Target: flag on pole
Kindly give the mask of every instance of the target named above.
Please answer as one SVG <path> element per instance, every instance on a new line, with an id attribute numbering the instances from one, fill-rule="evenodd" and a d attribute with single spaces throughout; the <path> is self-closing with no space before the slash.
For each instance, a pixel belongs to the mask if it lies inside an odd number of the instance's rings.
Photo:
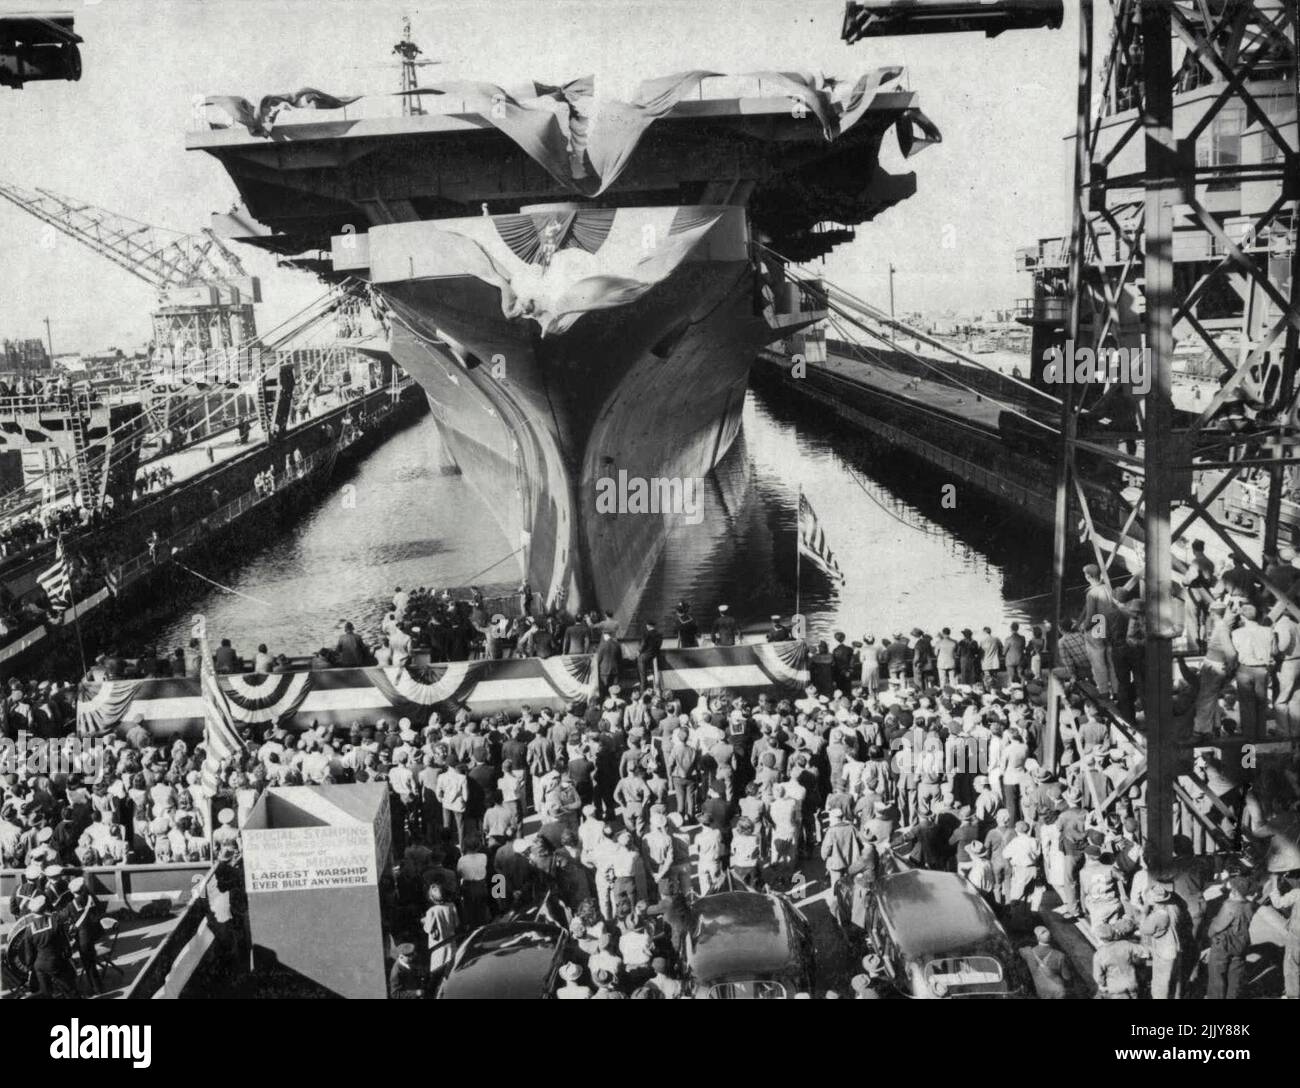
<path id="1" fill-rule="evenodd" d="M 799 498 L 799 551 L 833 579 L 843 583 L 846 579 L 832 552 L 827 545 L 824 533 L 820 526 L 818 519 L 806 497 L 801 490 Z"/>
<path id="2" fill-rule="evenodd" d="M 71 606 L 72 589 L 70 571 L 61 538 L 56 543 L 55 561 L 51 567 L 38 575 L 37 581 L 48 597 L 54 612 L 61 613 Z"/>
<path id="3" fill-rule="evenodd" d="M 199 647 L 200 659 L 200 685 L 204 714 L 204 743 L 206 758 L 201 770 L 201 786 L 209 797 L 216 795 L 221 763 L 245 752 L 246 746 L 237 729 L 227 699 L 218 682 L 206 638 L 201 638 Z"/>

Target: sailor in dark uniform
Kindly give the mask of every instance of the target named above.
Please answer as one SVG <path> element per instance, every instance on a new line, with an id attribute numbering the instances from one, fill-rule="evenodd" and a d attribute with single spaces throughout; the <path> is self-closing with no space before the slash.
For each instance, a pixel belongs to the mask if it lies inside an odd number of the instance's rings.
<path id="1" fill-rule="evenodd" d="M 699 644 L 699 630 L 697 622 L 691 614 L 689 602 L 681 599 L 676 607 L 676 615 L 678 646 L 682 649 L 697 648 Z"/>
<path id="2" fill-rule="evenodd" d="M 60 918 L 50 911 L 44 895 L 37 895 L 28 906 L 34 918 L 27 936 L 34 959 L 33 970 L 33 983 L 38 997 L 77 997 L 76 981 L 65 931 Z"/>
<path id="3" fill-rule="evenodd" d="M 425 997 L 424 978 L 413 962 L 414 944 L 404 943 L 397 946 L 395 950 L 395 959 L 390 970 L 389 979 L 389 999 L 416 999 Z"/>
<path id="4" fill-rule="evenodd" d="M 58 864 L 45 865 L 43 870 L 44 882 L 44 892 L 50 910 L 55 913 L 61 912 L 69 901 L 71 894 L 68 888 L 67 880 L 63 866 Z"/>
<path id="5" fill-rule="evenodd" d="M 729 606 L 721 603 L 718 607 L 719 615 L 713 626 L 712 637 L 715 646 L 736 646 L 739 630 L 739 626 L 736 620 L 729 615 Z"/>
<path id="6" fill-rule="evenodd" d="M 766 641 L 771 642 L 776 642 L 789 641 L 792 637 L 791 630 L 781 622 L 781 616 L 774 613 L 771 617 L 772 626 L 766 636 Z"/>
<path id="7" fill-rule="evenodd" d="M 31 911 L 31 902 L 44 892 L 44 882 L 42 866 L 36 862 L 27 866 L 24 875 L 24 879 L 18 884 L 11 902 L 11 909 L 16 920 Z"/>
<path id="8" fill-rule="evenodd" d="M 69 882 L 69 898 L 63 909 L 63 915 L 67 922 L 69 930 L 75 938 L 83 971 L 92 992 L 99 993 L 103 992 L 102 976 L 97 958 L 96 943 L 102 932 L 100 918 L 103 912 L 103 908 L 97 897 L 89 890 L 83 877 L 78 877 Z"/>

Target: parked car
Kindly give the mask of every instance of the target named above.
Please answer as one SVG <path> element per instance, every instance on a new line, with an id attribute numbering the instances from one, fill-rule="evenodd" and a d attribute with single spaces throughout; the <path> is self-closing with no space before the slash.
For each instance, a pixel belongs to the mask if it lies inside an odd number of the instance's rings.
<path id="1" fill-rule="evenodd" d="M 547 921 L 513 921 L 488 924 L 473 931 L 460 947 L 437 993 L 437 999 L 533 999 L 553 997 L 559 984 L 558 971 L 569 958 L 578 958 L 575 944 L 564 929 Z"/>
<path id="2" fill-rule="evenodd" d="M 1027 997 L 1034 993 L 1026 967 L 988 904 L 967 880 L 953 873 L 916 869 L 903 869 L 881 877 L 868 900 L 866 932 L 869 941 L 883 961 L 885 971 L 895 991 L 912 998 Z"/>
<path id="3" fill-rule="evenodd" d="M 811 928 L 807 920 L 785 896 L 747 891 L 726 891 L 703 897 L 692 907 L 692 921 L 686 937 L 686 981 L 695 998 L 720 999 L 792 999 L 796 993 L 813 991 L 815 971 L 815 953 Z"/>

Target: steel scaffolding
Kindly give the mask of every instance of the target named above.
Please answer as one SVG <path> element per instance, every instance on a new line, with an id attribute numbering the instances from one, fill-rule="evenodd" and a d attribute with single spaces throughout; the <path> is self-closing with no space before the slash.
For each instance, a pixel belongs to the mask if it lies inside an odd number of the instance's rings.
<path id="1" fill-rule="evenodd" d="M 1120 551 L 1140 556 L 1145 645 L 1142 730 L 1146 751 L 1147 839 L 1163 861 L 1172 857 L 1175 809 L 1190 800 L 1179 782 L 1191 737 L 1178 724 L 1174 684 L 1174 641 L 1183 635 L 1182 606 L 1174 590 L 1174 544 L 1196 524 L 1210 531 L 1281 604 L 1300 614 L 1292 598 L 1215 518 L 1211 505 L 1243 471 L 1264 466 L 1270 478 L 1262 554 L 1276 550 L 1285 468 L 1298 463 L 1300 394 L 1297 370 L 1300 293 L 1297 277 L 1296 204 L 1300 189 L 1300 155 L 1297 151 L 1296 0 L 1108 0 L 1113 27 L 1102 67 L 1102 91 L 1093 101 L 1094 43 L 1093 0 L 1080 0 L 1078 112 L 1065 342 L 1107 359 L 1119 348 L 1144 352 L 1150 388 L 1109 381 L 1097 387 L 1062 384 L 1062 449 L 1058 482 L 1053 590 L 1059 631 L 1067 556 L 1076 536 L 1075 511 L 1107 585 Z M 1199 413 L 1179 419 L 1172 397 L 1175 337 L 1181 349 L 1195 343 L 1219 365 L 1221 387 Z M 1099 526 L 1091 514 L 1078 454 L 1116 465 L 1132 481 L 1123 527 Z M 1203 238 L 1206 260 L 1179 263 L 1176 250 Z M 1223 318 L 1223 287 L 1240 300 L 1240 318 Z M 1230 324 L 1238 326 L 1235 358 L 1219 339 Z M 1171 520 L 1176 501 L 1188 510 L 1175 527 Z"/>

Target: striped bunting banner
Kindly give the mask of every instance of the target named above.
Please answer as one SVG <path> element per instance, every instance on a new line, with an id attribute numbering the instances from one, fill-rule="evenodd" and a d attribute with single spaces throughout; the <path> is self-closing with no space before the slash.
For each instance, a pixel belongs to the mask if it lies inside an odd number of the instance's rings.
<path id="1" fill-rule="evenodd" d="M 679 696 L 694 692 L 697 696 L 726 691 L 743 695 L 751 700 L 763 692 L 776 695 L 799 690 L 808 683 L 807 646 L 802 642 L 791 641 L 779 643 L 763 643 L 681 650 L 663 650 L 660 656 L 661 683 Z"/>
<path id="2" fill-rule="evenodd" d="M 479 715 L 517 711 L 521 704 L 562 710 L 573 700 L 587 698 L 594 692 L 595 674 L 589 655 L 539 658 L 460 662 L 421 667 L 337 669 L 268 676 L 255 675 L 223 676 L 217 678 L 237 727 L 279 724 L 298 732 L 316 725 L 340 725 L 406 717 L 418 724 L 428 720 L 431 710 L 449 711 L 463 704 Z M 84 733 L 120 726 L 124 730 L 139 722 L 157 739 L 180 737 L 196 740 L 203 735 L 204 709 L 198 678 L 83 682 L 78 705 L 78 729 Z"/>
<path id="3" fill-rule="evenodd" d="M 428 666 L 349 668 L 278 675 L 219 676 L 218 683 L 236 727 L 279 725 L 294 731 L 405 717 L 420 726 L 434 709 L 445 712 L 466 704 L 474 714 L 516 713 L 523 704 L 561 710 L 573 701 L 595 697 L 596 677 L 591 655 L 567 655 L 544 660 L 533 658 L 447 663 Z M 779 694 L 800 689 L 808 682 L 807 649 L 803 642 L 791 642 L 663 651 L 659 660 L 662 683 L 689 704 L 694 696 L 726 690 L 754 698 L 761 692 Z M 79 730 L 83 733 L 140 724 L 158 741 L 204 737 L 204 703 L 198 678 L 82 682 L 77 712 Z"/>

